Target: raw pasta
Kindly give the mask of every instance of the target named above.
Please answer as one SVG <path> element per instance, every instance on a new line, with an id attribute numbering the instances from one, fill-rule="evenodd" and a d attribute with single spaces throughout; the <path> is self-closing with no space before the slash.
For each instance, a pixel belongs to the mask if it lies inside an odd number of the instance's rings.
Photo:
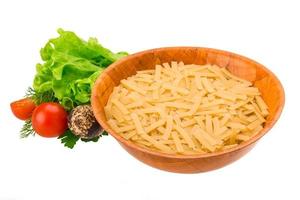
<path id="1" fill-rule="evenodd" d="M 269 113 L 267 105 L 262 98 L 258 88 L 254 87 L 251 82 L 242 79 L 230 73 L 227 69 L 212 65 L 197 65 L 193 64 L 185 65 L 181 62 L 175 62 L 165 63 L 161 65 L 156 65 L 154 70 L 148 70 L 138 71 L 137 74 L 121 81 L 121 84 L 115 88 L 104 109 L 109 124 L 114 131 L 126 139 L 145 148 L 171 154 L 200 154 L 220 151 L 234 147 L 240 143 L 248 140 L 262 130 L 265 120 Z"/>

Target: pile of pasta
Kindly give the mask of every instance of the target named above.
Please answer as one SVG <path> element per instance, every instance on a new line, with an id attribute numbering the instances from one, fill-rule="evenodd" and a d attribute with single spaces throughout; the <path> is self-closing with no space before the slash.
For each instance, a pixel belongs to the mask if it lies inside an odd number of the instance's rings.
<path id="1" fill-rule="evenodd" d="M 186 65 L 182 62 L 172 62 L 158 65 L 152 70 L 137 71 L 137 74 L 121 81 L 120 85 L 115 87 L 104 109 L 108 123 L 113 130 L 127 140 L 146 148 L 170 154 L 194 154 L 214 152 L 234 147 L 244 141 L 248 140 L 263 129 L 263 125 L 268 114 L 268 108 L 261 96 L 259 90 L 248 81 L 235 76 L 225 69 L 214 65 L 202 65 L 188 64 Z"/>

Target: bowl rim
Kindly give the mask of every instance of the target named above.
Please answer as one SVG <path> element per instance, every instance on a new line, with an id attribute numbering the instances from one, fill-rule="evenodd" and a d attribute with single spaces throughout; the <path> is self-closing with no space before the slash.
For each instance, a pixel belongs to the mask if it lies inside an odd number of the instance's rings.
<path id="1" fill-rule="evenodd" d="M 164 153 L 157 151 L 148 149 L 140 146 L 124 138 L 111 129 L 108 124 L 101 119 L 96 115 L 95 116 L 97 120 L 102 127 L 108 134 L 113 136 L 121 145 L 125 145 L 130 147 L 130 148 L 138 150 L 144 153 L 159 157 L 175 159 L 189 159 L 215 157 L 234 152 L 241 150 L 247 147 L 256 142 L 268 132 L 274 125 L 278 120 L 281 114 L 284 107 L 285 101 L 285 94 L 283 86 L 278 78 L 273 72 L 263 65 L 254 60 L 244 56 L 229 51 L 212 48 L 205 47 L 187 46 L 173 46 L 171 47 L 163 47 L 145 50 L 126 56 L 115 62 L 105 69 L 99 76 L 95 82 L 92 90 L 91 103 L 93 111 L 96 109 L 97 103 L 95 103 L 96 95 L 97 90 L 99 83 L 103 79 L 102 74 L 111 70 L 117 66 L 130 59 L 133 59 L 142 55 L 156 52 L 161 51 L 176 49 L 198 49 L 203 50 L 209 52 L 216 52 L 225 56 L 233 56 L 237 58 L 246 62 L 250 62 L 255 64 L 264 70 L 273 77 L 278 84 L 281 98 L 279 100 L 280 105 L 274 115 L 274 119 L 258 133 L 253 137 L 246 141 L 234 147 L 224 150 L 217 152 L 208 153 L 200 154 L 184 155 L 178 154 L 170 154 Z"/>

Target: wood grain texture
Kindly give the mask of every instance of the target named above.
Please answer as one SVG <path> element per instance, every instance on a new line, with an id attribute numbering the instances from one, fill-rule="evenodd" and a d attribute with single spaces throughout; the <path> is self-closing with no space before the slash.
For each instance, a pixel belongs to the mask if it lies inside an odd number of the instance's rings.
<path id="1" fill-rule="evenodd" d="M 192 173 L 208 171 L 222 167 L 238 159 L 252 149 L 257 141 L 270 130 L 278 119 L 283 109 L 285 99 L 283 87 L 278 79 L 272 72 L 262 65 L 248 58 L 232 53 L 220 50 L 207 48 L 189 47 L 169 47 L 149 50 L 134 54 L 126 57 L 116 62 L 107 68 L 98 78 L 92 90 L 92 105 L 95 116 L 97 120 L 106 131 L 116 139 L 121 145 L 125 149 L 132 155 L 139 160 L 153 167 L 172 172 L 187 173 Z M 241 144 L 234 148 L 219 152 L 196 155 L 171 155 L 149 150 L 138 146 L 131 142 L 124 139 L 111 129 L 107 123 L 103 108 L 106 104 L 113 88 L 119 84 L 121 80 L 133 75 L 139 70 L 149 69 L 153 69 L 156 64 L 160 64 L 173 61 L 182 61 L 186 64 L 215 64 L 221 67 L 226 67 L 229 71 L 237 76 L 250 81 L 261 91 L 262 96 L 269 108 L 270 113 L 267 119 L 264 129 L 258 134 L 249 140 Z"/>

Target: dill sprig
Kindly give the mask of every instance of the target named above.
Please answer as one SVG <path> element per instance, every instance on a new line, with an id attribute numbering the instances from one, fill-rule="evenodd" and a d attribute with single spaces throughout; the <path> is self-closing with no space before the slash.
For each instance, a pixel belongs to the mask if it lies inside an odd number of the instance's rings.
<path id="1" fill-rule="evenodd" d="M 36 105 L 38 105 L 45 102 L 56 102 L 59 100 L 54 96 L 54 92 L 52 91 L 39 92 L 30 87 L 26 90 L 25 97 L 29 97 L 30 98 L 34 101 Z"/>
<path id="2" fill-rule="evenodd" d="M 31 135 L 35 136 L 33 135 L 35 135 L 35 131 L 33 129 L 31 120 L 26 120 L 20 132 L 20 137 L 22 138 L 26 138 Z"/>

